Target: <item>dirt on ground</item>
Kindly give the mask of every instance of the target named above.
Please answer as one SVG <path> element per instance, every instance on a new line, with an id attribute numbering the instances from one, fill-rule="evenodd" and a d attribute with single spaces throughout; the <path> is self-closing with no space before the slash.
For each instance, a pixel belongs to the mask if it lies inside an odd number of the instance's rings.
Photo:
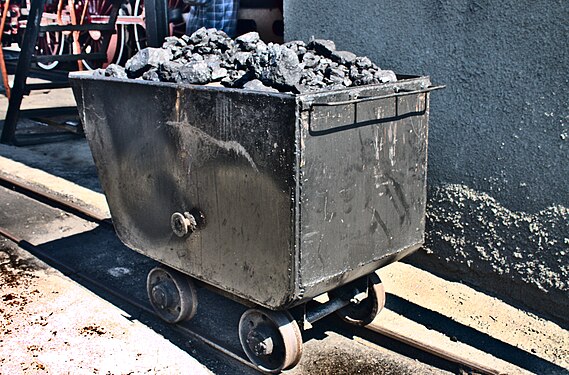
<path id="1" fill-rule="evenodd" d="M 503 302 L 499 299 L 474 290 L 468 286 L 457 282 L 449 282 L 408 264 L 398 262 L 379 270 L 385 289 L 394 295 L 388 295 L 388 306 L 392 311 L 382 312 L 376 320 L 378 325 L 388 327 L 401 333 L 408 332 L 409 336 L 421 340 L 429 339 L 431 344 L 439 346 L 457 353 L 467 353 L 471 349 L 478 349 L 468 354 L 468 358 L 497 368 L 501 364 L 480 355 L 484 353 L 535 373 L 568 373 L 564 369 L 569 369 L 569 332 L 553 322 Z M 406 324 L 402 324 L 401 316 L 410 319 Z M 461 343 L 470 347 L 460 347 Z M 536 371 L 543 368 L 543 372 Z"/>
<path id="2" fill-rule="evenodd" d="M 119 309 L 99 299 L 83 288 L 73 283 L 2 238 L 0 247 L 0 374 L 133 374 L 156 373 L 171 374 L 178 373 L 209 374 L 208 370 L 184 352 Z"/>

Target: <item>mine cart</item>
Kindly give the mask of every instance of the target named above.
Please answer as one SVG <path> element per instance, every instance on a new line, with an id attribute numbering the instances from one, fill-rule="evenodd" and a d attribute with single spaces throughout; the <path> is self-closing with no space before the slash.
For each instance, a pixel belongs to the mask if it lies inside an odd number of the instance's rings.
<path id="1" fill-rule="evenodd" d="M 435 89 L 427 77 L 401 77 L 393 83 L 306 94 L 271 93 L 213 86 L 188 85 L 102 77 L 87 73 L 77 73 L 70 76 L 80 115 L 119 238 L 129 247 L 163 264 L 149 273 L 146 283 L 151 304 L 162 318 L 173 323 L 192 318 L 197 308 L 195 284 L 208 286 L 252 308 L 243 314 L 238 329 L 243 349 L 251 361 L 265 371 L 276 372 L 292 367 L 299 361 L 302 349 L 301 330 L 333 311 L 354 324 L 369 324 L 384 305 L 385 293 L 375 270 L 417 250 L 423 244 L 425 219 L 429 92 Z M 329 301 L 307 308 L 307 301 L 328 292 Z"/>

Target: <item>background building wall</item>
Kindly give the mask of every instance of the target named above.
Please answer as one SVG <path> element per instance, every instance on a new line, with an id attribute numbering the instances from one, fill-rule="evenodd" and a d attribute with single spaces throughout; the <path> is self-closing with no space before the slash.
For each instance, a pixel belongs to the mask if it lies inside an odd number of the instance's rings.
<path id="1" fill-rule="evenodd" d="M 432 93 L 429 154 L 429 211 L 426 249 L 410 260 L 450 279 L 459 279 L 504 298 L 527 306 L 541 313 L 567 320 L 566 312 L 569 307 L 569 24 L 569 3 L 564 0 L 405 0 L 396 2 L 381 0 L 285 0 L 285 40 L 308 40 L 311 36 L 335 40 L 337 48 L 368 56 L 381 67 L 403 74 L 430 75 L 434 84 L 447 84 L 447 90 Z"/>

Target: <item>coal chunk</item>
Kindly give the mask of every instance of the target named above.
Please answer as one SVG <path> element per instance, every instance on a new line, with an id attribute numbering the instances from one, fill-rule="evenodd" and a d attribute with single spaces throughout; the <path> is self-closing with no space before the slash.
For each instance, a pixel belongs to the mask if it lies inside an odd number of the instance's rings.
<path id="1" fill-rule="evenodd" d="M 329 59 L 325 58 L 321 58 L 318 63 L 316 67 L 313 69 L 317 72 L 325 73 L 328 68 L 338 66 Z"/>
<path id="2" fill-rule="evenodd" d="M 209 44 L 213 47 L 220 52 L 223 52 L 230 49 L 234 47 L 234 42 L 224 31 L 215 29 L 208 29 L 207 31 L 209 39 Z"/>
<path id="3" fill-rule="evenodd" d="M 208 55 L 204 57 L 203 60 L 211 70 L 216 69 L 221 67 L 222 60 L 221 60 L 220 56 L 216 55 Z"/>
<path id="4" fill-rule="evenodd" d="M 373 84 L 375 83 L 374 79 L 374 75 L 369 71 L 367 70 L 359 71 L 356 67 L 352 67 L 350 71 L 350 75 L 349 77 L 352 81 L 355 86 L 359 86 Z"/>
<path id="5" fill-rule="evenodd" d="M 157 68 L 153 68 L 143 73 L 141 78 L 144 80 L 159 82 L 160 81 L 160 77 L 158 73 L 158 69 Z"/>
<path id="6" fill-rule="evenodd" d="M 164 42 L 161 48 L 180 47 L 184 47 L 188 44 L 187 43 L 186 39 L 182 38 L 178 38 L 174 36 L 170 36 L 166 37 Z"/>
<path id="7" fill-rule="evenodd" d="M 269 44 L 267 54 L 255 55 L 252 56 L 252 65 L 256 78 L 261 80 L 263 83 L 284 91 L 295 90 L 295 86 L 299 83 L 302 75 L 302 68 L 299 62 L 298 57 L 295 52 L 284 46 L 276 44 Z"/>
<path id="8" fill-rule="evenodd" d="M 248 62 L 249 60 L 252 56 L 252 52 L 244 52 L 238 51 L 240 52 L 236 52 L 233 56 L 233 59 L 236 67 L 239 69 L 245 68 L 248 66 Z"/>
<path id="9" fill-rule="evenodd" d="M 372 68 L 374 64 L 371 61 L 368 57 L 357 57 L 355 60 L 355 64 L 358 68 L 365 69 Z"/>
<path id="10" fill-rule="evenodd" d="M 228 71 L 227 69 L 222 67 L 220 67 L 212 69 L 211 74 L 211 80 L 214 81 L 219 81 L 228 76 Z"/>
<path id="11" fill-rule="evenodd" d="M 304 64 L 305 68 L 315 68 L 318 64 L 320 61 L 321 57 L 311 52 L 308 52 L 304 54 L 302 61 Z"/>
<path id="12" fill-rule="evenodd" d="M 188 35 L 183 35 L 179 38 L 182 40 L 187 44 L 190 43 L 190 36 Z"/>
<path id="13" fill-rule="evenodd" d="M 211 72 L 207 64 L 203 61 L 188 63 L 190 64 L 183 64 L 176 62 L 169 61 L 161 66 L 158 72 L 160 79 L 161 80 L 169 82 L 183 83 L 198 84 L 204 84 L 211 81 Z"/>
<path id="14" fill-rule="evenodd" d="M 104 76 L 111 77 L 127 79 L 128 77 L 124 67 L 122 67 L 116 64 L 112 64 L 108 65 L 104 72 Z"/>
<path id="15" fill-rule="evenodd" d="M 380 70 L 374 74 L 374 78 L 381 83 L 397 82 L 397 78 L 394 72 L 390 70 Z"/>
<path id="16" fill-rule="evenodd" d="M 296 40 L 295 41 L 291 41 L 284 44 L 284 46 L 290 49 L 294 52 L 296 53 L 300 60 L 307 52 L 307 47 L 304 41 Z"/>
<path id="17" fill-rule="evenodd" d="M 229 71 L 227 76 L 222 79 L 221 83 L 225 86 L 233 88 L 241 88 L 248 82 L 255 79 L 254 75 L 251 71 L 237 70 L 232 70 L 234 71 Z"/>
<path id="18" fill-rule="evenodd" d="M 179 78 L 181 83 L 204 84 L 210 82 L 211 78 L 211 71 L 206 62 L 193 62 L 195 63 L 187 64 L 183 65 L 179 72 Z"/>
<path id="19" fill-rule="evenodd" d="M 258 91 L 273 92 L 277 93 L 280 91 L 276 89 L 265 85 L 259 80 L 257 79 L 253 79 L 255 80 L 250 81 L 243 85 L 243 89 Z"/>
<path id="20" fill-rule="evenodd" d="M 144 80 L 199 84 L 220 81 L 224 86 L 274 92 L 274 90 L 297 93 L 339 89 L 345 87 L 385 83 L 397 81 L 393 71 L 382 70 L 367 57 L 360 56 L 348 51 L 337 51 L 334 41 L 314 38 L 307 43 L 299 40 L 291 41 L 284 44 L 266 43 L 261 40 L 258 33 L 252 32 L 243 35 L 234 40 L 228 37 L 226 33 L 212 28 L 201 28 L 190 36 L 174 37 L 167 37 L 164 42 L 162 48 L 147 48 L 142 50 L 127 62 L 125 69 L 112 65 L 96 74 L 122 78 L 140 78 Z"/>
<path id="21" fill-rule="evenodd" d="M 314 39 L 309 42 L 308 47 L 308 48 L 313 50 L 318 54 L 325 57 L 330 57 L 332 53 L 336 50 L 336 47 L 334 42 L 330 40 L 318 39 Z"/>
<path id="22" fill-rule="evenodd" d="M 330 56 L 331 60 L 337 63 L 342 65 L 349 66 L 355 61 L 357 57 L 354 53 L 347 51 L 333 51 Z"/>
<path id="23" fill-rule="evenodd" d="M 169 62 L 172 58 L 172 53 L 167 49 L 147 47 L 141 50 L 130 59 L 126 63 L 125 67 L 127 75 L 131 78 L 138 78 L 146 71 L 152 68 L 156 68 L 165 63 Z"/>
<path id="24" fill-rule="evenodd" d="M 189 43 L 196 45 L 202 42 L 207 36 L 207 30 L 204 26 L 194 32 L 189 38 Z"/>
<path id="25" fill-rule="evenodd" d="M 251 32 L 244 34 L 235 39 L 236 44 L 239 49 L 243 51 L 253 51 L 255 50 L 257 45 L 260 40 L 260 35 L 256 32 Z"/>

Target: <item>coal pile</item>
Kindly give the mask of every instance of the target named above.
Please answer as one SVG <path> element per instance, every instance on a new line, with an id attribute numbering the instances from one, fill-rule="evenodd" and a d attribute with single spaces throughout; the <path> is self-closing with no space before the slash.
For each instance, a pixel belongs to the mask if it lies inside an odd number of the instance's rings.
<path id="1" fill-rule="evenodd" d="M 359 56 L 347 51 L 338 51 L 332 40 L 313 39 L 306 43 L 302 41 L 292 41 L 284 44 L 264 43 L 256 32 L 247 33 L 233 40 L 222 31 L 202 28 L 190 36 L 168 37 L 161 48 L 145 48 L 128 60 L 124 68 L 113 63 L 98 73 L 106 76 L 178 83 L 203 84 L 218 82 L 227 87 L 238 88 L 260 91 L 301 93 L 391 82 L 397 81 L 395 74 L 389 70 L 382 70 L 368 58 Z"/>

